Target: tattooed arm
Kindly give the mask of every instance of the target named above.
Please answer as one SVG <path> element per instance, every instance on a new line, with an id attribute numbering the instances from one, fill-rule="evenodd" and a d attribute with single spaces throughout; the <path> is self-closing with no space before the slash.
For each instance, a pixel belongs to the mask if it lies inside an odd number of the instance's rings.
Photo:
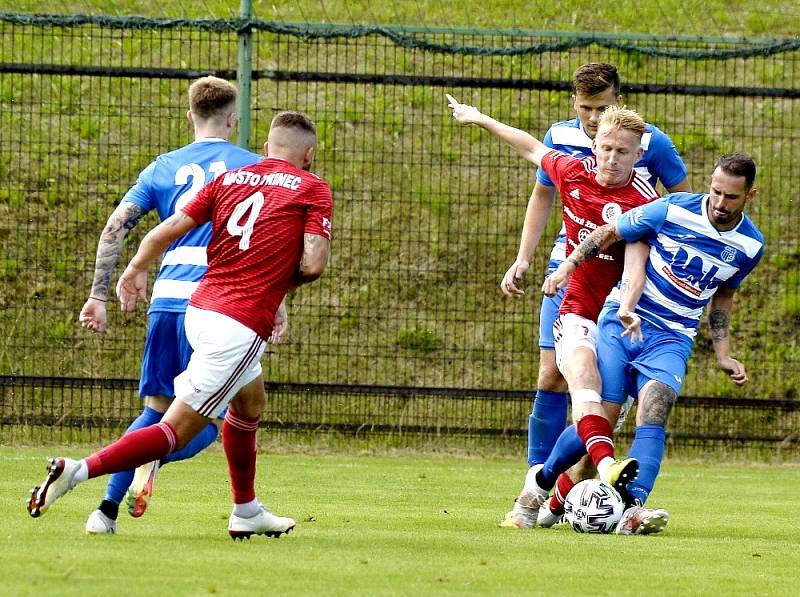
<path id="1" fill-rule="evenodd" d="M 129 201 L 122 201 L 110 216 L 100 237 L 98 244 L 92 288 L 89 296 L 80 313 L 79 318 L 81 325 L 95 332 L 104 332 L 107 326 L 106 304 L 111 277 L 119 258 L 123 241 L 128 232 L 136 226 L 145 213 L 141 207 Z"/>
<path id="2" fill-rule="evenodd" d="M 729 376 L 736 385 L 742 385 L 748 381 L 746 371 L 743 364 L 730 356 L 730 347 L 729 324 L 735 290 L 720 286 L 712 296 L 709 306 L 709 322 L 714 349 L 719 365 Z"/>
<path id="3" fill-rule="evenodd" d="M 299 265 L 296 277 L 296 281 L 298 285 L 312 282 L 321 276 L 327 264 L 330 253 L 330 242 L 326 237 L 314 234 L 305 233 L 303 240 L 303 253 Z"/>
<path id="4" fill-rule="evenodd" d="M 554 296 L 558 290 L 565 287 L 576 268 L 586 261 L 597 256 L 610 245 L 622 239 L 614 224 L 607 224 L 595 230 L 574 249 L 564 262 L 559 266 L 555 272 L 546 278 L 542 287 L 542 292 L 548 296 Z"/>

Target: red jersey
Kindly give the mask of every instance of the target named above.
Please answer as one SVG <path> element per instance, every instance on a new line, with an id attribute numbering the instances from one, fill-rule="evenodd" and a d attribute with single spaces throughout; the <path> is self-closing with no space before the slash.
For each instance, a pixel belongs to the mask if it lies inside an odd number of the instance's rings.
<path id="1" fill-rule="evenodd" d="M 207 250 L 208 270 L 189 301 L 190 305 L 229 316 L 251 329 L 266 341 L 272 331 L 275 313 L 288 290 L 295 286 L 295 277 L 304 248 L 303 235 L 309 233 L 331 238 L 332 197 L 328 184 L 315 175 L 278 158 L 267 158 L 256 164 L 227 172 L 204 187 L 181 211 L 200 224 L 211 220 L 213 233 Z"/>
<path id="2" fill-rule="evenodd" d="M 551 151 L 542 158 L 542 167 L 558 188 L 563 206 L 563 219 L 566 229 L 567 255 L 596 228 L 608 223 L 613 223 L 619 214 L 658 198 L 658 194 L 648 181 L 634 170 L 626 186 L 613 188 L 602 186 L 596 180 L 596 160 L 594 156 L 579 158 L 556 151 Z M 568 284 L 560 308 L 559 313 L 572 313 L 596 321 L 608 294 L 621 277 L 624 263 L 624 241 L 612 245 L 596 258 L 590 260 L 575 270 Z"/>

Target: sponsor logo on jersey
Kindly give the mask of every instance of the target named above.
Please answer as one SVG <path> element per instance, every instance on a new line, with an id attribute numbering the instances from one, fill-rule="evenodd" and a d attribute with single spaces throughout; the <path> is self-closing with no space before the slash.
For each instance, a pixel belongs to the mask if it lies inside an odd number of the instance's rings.
<path id="1" fill-rule="evenodd" d="M 628 212 L 628 217 L 632 225 L 640 225 L 643 215 L 643 210 L 641 206 L 633 209 Z"/>
<path id="2" fill-rule="evenodd" d="M 580 198 L 579 190 L 577 188 L 575 189 L 574 189 L 568 194 L 577 200 L 581 199 Z"/>

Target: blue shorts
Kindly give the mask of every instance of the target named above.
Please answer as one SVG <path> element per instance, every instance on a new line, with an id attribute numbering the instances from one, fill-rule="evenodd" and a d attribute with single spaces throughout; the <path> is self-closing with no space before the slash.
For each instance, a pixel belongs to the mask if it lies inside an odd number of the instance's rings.
<path id="1" fill-rule="evenodd" d="M 624 327 L 616 316 L 617 304 L 611 308 L 604 308 L 598 320 L 599 334 L 597 349 L 598 366 L 602 381 L 602 399 L 618 404 L 624 403 L 628 395 L 638 397 L 639 392 L 648 381 L 655 380 L 666 384 L 679 394 L 687 369 L 687 364 L 692 352 L 693 344 L 691 339 L 677 332 L 659 327 L 643 319 L 641 326 L 644 341 L 633 345 L 628 337 L 621 337 Z"/>
<path id="2" fill-rule="evenodd" d="M 559 309 L 565 293 L 565 289 L 560 289 L 555 296 L 551 297 L 543 296 L 540 312 L 539 331 L 539 345 L 540 349 L 555 350 L 555 343 L 553 331 L 553 325 L 558 318 L 559 314 Z"/>
<path id="3" fill-rule="evenodd" d="M 139 389 L 139 396 L 164 396 L 174 398 L 175 394 L 173 384 L 174 378 L 186 369 L 193 350 L 186 336 L 184 325 L 185 313 L 165 312 L 155 312 L 148 315 L 148 326 L 142 362 Z"/>

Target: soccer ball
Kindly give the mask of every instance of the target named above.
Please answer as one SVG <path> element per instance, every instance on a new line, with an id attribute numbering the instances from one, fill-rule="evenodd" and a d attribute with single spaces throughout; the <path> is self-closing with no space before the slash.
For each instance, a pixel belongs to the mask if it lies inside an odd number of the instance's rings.
<path id="1" fill-rule="evenodd" d="M 610 485 L 598 479 L 579 481 L 566 496 L 564 518 L 576 532 L 585 533 L 606 533 L 611 532 L 619 521 L 624 510 L 624 503 L 618 492 Z"/>

